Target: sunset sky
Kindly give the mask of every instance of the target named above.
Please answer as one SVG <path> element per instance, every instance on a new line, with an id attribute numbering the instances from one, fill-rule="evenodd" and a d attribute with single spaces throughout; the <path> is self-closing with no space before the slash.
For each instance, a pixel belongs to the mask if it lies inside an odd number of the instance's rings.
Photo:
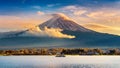
<path id="1" fill-rule="evenodd" d="M 58 13 L 62 13 L 68 16 L 76 22 L 81 25 L 82 25 L 87 28 L 92 29 L 96 31 L 107 33 L 120 35 L 120 0 L 0 0 L 0 32 L 12 31 L 17 30 L 21 30 L 26 29 L 44 22 L 52 17 L 51 14 Z"/>

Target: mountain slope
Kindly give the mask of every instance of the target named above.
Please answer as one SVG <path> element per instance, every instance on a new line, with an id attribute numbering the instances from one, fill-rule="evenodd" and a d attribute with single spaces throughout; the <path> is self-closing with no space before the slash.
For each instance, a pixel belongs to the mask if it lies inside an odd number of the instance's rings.
<path id="1" fill-rule="evenodd" d="M 63 33 L 64 33 L 76 36 L 77 37 L 71 40 L 75 42 L 72 46 L 71 45 L 69 46 L 68 44 L 68 47 L 82 47 L 96 48 L 100 47 L 101 48 L 106 48 L 104 47 L 110 48 L 114 48 L 112 47 L 119 48 L 120 46 L 120 41 L 119 43 L 120 37 L 120 36 L 103 33 L 93 32 L 86 32 L 72 31 L 63 31 Z"/>

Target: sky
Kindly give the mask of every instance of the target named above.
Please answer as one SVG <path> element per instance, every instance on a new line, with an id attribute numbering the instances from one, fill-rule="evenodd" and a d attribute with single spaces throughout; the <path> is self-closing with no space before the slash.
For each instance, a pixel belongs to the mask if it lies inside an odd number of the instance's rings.
<path id="1" fill-rule="evenodd" d="M 120 0 L 0 0 L 0 32 L 13 31 L 18 30 L 22 30 L 27 29 L 36 25 L 40 24 L 44 22 L 52 17 L 50 14 L 58 13 L 62 13 L 66 15 L 79 24 L 87 28 L 100 32 L 113 34 L 120 35 Z"/>

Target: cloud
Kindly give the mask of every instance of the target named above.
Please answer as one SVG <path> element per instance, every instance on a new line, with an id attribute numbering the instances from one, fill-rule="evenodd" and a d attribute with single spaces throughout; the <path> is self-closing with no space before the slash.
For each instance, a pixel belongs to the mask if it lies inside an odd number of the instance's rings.
<path id="1" fill-rule="evenodd" d="M 107 17 L 108 18 L 113 17 L 119 14 L 117 13 L 119 12 L 115 12 L 111 11 L 112 12 L 106 11 L 92 11 L 94 12 L 89 12 L 91 13 L 87 14 L 88 17 L 93 18 L 101 18 L 105 17 L 103 18 Z"/>
<path id="2" fill-rule="evenodd" d="M 63 13 L 53 13 L 55 14 L 50 14 L 55 18 L 63 17 L 61 18 L 69 20 L 71 19 Z"/>
<path id="3" fill-rule="evenodd" d="M 70 6 L 65 6 L 59 9 L 66 13 L 69 13 L 74 15 L 79 16 L 86 13 L 87 11 L 88 10 L 84 7 L 77 6 L 73 5 L 68 5 Z"/>
<path id="4" fill-rule="evenodd" d="M 109 27 L 101 24 L 93 23 L 88 23 L 84 25 L 85 27 L 98 29 L 102 29 L 109 28 Z"/>
<path id="5" fill-rule="evenodd" d="M 54 4 L 48 4 L 47 7 L 52 7 L 60 5 L 61 4 L 58 3 Z"/>
<path id="6" fill-rule="evenodd" d="M 47 7 L 51 7 L 56 6 L 54 4 L 51 4 L 47 5 Z"/>
<path id="7" fill-rule="evenodd" d="M 41 9 L 41 7 L 39 6 L 32 6 L 32 8 L 37 9 Z"/>
<path id="8" fill-rule="evenodd" d="M 100 24 L 94 23 L 87 23 L 89 24 L 84 24 L 83 26 L 89 29 L 91 29 L 99 32 L 112 34 L 119 35 L 120 35 L 120 28 L 118 27 L 108 26 Z"/>
<path id="9" fill-rule="evenodd" d="M 68 5 L 70 6 L 65 6 L 59 9 L 60 10 L 68 12 L 72 12 L 82 10 L 86 8 L 78 6 L 72 5 Z"/>
<path id="10" fill-rule="evenodd" d="M 60 9 L 64 10 L 76 10 L 77 8 L 77 7 L 73 5 L 68 5 L 70 6 L 66 6 Z"/>
<path id="11" fill-rule="evenodd" d="M 45 36 L 46 38 L 46 36 L 50 37 L 59 38 L 69 38 L 70 39 L 75 38 L 75 36 L 64 34 L 61 32 L 62 30 L 58 28 L 49 28 L 45 27 L 44 30 L 40 30 L 40 28 L 38 27 L 33 27 L 27 32 L 29 33 L 22 35 L 25 36 L 31 35 L 29 36 L 33 35 L 31 36 L 36 36 L 40 37 Z"/>
<path id="12" fill-rule="evenodd" d="M 80 10 L 78 11 L 74 11 L 73 14 L 76 15 L 81 15 L 87 12 L 86 10 Z"/>
<path id="13" fill-rule="evenodd" d="M 36 13 L 39 15 L 44 15 L 46 13 L 39 11 Z"/>
<path id="14" fill-rule="evenodd" d="M 116 26 L 116 27 L 120 26 L 119 21 L 120 23 L 120 10 L 109 9 L 105 8 L 107 9 L 101 9 L 94 11 L 88 12 L 90 13 L 85 14 L 85 16 L 92 20 L 92 22 L 103 24 L 107 25 Z"/>
<path id="15" fill-rule="evenodd" d="M 8 31 L 21 30 L 27 29 L 31 27 L 32 26 L 34 26 L 42 23 L 51 18 L 49 17 L 51 16 L 43 16 L 45 15 L 41 16 L 40 17 L 37 13 L 31 14 L 30 12 L 30 14 L 16 15 L 0 15 L 0 29 L 4 29 L 2 31 L 3 32 L 4 30 L 4 32 Z M 0 31 L 1 32 L 1 30 Z"/>
<path id="16" fill-rule="evenodd" d="M 120 23 L 120 10 L 118 8 L 114 8 L 106 6 L 101 7 L 97 8 L 94 8 L 84 7 L 73 5 L 69 5 L 71 6 L 65 6 L 61 8 L 60 7 L 61 12 L 66 13 L 70 17 L 80 24 L 84 24 L 93 22 L 103 24 L 110 26 L 112 26 L 116 27 L 120 26 L 119 21 Z"/>

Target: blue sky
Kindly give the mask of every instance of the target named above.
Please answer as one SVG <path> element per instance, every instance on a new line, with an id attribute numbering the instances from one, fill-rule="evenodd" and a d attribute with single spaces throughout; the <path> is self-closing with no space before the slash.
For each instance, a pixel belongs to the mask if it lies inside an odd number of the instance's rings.
<path id="1" fill-rule="evenodd" d="M 120 0 L 0 0 L 0 32 L 3 31 L 19 30 L 27 28 L 32 26 L 37 25 L 44 22 L 45 21 L 51 18 L 50 14 L 57 13 L 62 13 L 68 16 L 76 22 L 81 25 L 82 25 L 87 28 L 97 31 L 107 33 L 115 34 L 120 35 Z"/>
<path id="2" fill-rule="evenodd" d="M 85 7 L 91 8 L 95 9 L 93 8 L 97 8 L 107 6 L 105 7 L 109 6 L 107 7 L 115 5 L 113 4 L 115 3 L 119 1 L 120 1 L 120 0 L 0 0 L 0 7 L 1 11 L 0 9 L 0 14 L 12 14 L 17 13 L 15 14 L 25 12 L 31 12 L 37 10 L 41 7 L 40 10 L 41 8 L 41 11 L 54 10 L 64 6 L 73 5 Z M 36 6 L 38 6 L 40 6 L 39 7 L 37 7 L 36 8 L 35 10 L 35 5 Z"/>

